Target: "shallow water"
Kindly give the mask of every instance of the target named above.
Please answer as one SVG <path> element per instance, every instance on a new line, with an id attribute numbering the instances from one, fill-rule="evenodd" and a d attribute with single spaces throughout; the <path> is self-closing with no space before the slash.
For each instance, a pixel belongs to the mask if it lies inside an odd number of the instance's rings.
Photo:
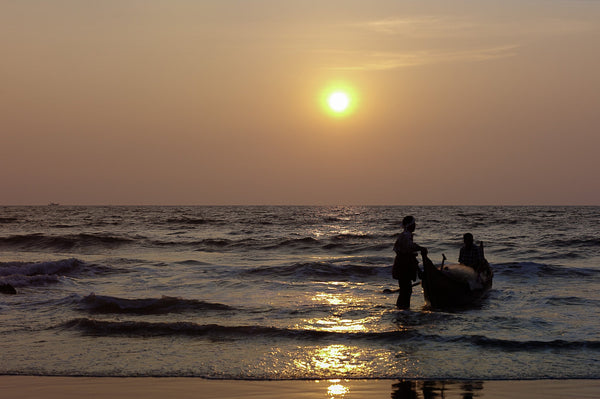
<path id="1" fill-rule="evenodd" d="M 386 378 L 467 379 L 600 378 L 600 299 L 598 279 L 600 272 L 600 207 L 69 207 L 0 207 L 0 281 L 14 285 L 18 295 L 0 295 L 0 374 L 135 376 L 190 376 L 243 379 Z M 443 311 L 426 308 L 420 286 L 414 288 L 410 312 L 395 310 L 396 294 L 384 294 L 384 288 L 395 289 L 395 281 L 391 279 L 392 246 L 404 215 L 413 214 L 418 219 L 415 241 L 429 248 L 430 258 L 439 263 L 444 252 L 452 262 L 457 258 L 463 232 L 469 231 L 485 243 L 486 255 L 495 272 L 493 289 L 483 303 L 474 308 Z"/>

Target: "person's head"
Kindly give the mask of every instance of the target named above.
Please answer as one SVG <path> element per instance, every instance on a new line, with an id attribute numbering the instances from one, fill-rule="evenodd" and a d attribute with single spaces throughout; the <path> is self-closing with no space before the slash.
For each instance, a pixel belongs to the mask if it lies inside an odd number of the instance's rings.
<path id="1" fill-rule="evenodd" d="M 414 217 L 409 215 L 403 218 L 402 223 L 404 229 L 412 232 L 413 231 L 415 230 L 416 226 L 416 221 Z"/>
<path id="2" fill-rule="evenodd" d="M 474 239 L 473 235 L 470 233 L 466 233 L 463 235 L 463 239 L 466 246 L 470 246 L 473 245 Z"/>

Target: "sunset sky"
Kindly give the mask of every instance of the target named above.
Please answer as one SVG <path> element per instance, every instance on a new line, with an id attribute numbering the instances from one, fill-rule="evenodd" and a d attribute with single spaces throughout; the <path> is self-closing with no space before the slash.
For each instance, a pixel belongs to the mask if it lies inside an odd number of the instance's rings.
<path id="1" fill-rule="evenodd" d="M 545 1 L 287 0 L 113 0 L 93 1 L 71 0 L 0 0 L 1 85 L 0 90 L 0 205 L 61 203 L 68 204 L 309 204 L 433 205 L 438 204 L 600 204 L 600 1 Z M 347 111 L 336 115 L 327 105 L 327 95 L 336 89 L 345 92 L 350 102 Z"/>

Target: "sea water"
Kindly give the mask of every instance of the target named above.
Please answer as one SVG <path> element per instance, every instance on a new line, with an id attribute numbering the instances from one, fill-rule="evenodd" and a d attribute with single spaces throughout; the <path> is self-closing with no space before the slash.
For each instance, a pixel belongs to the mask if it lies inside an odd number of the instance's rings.
<path id="1" fill-rule="evenodd" d="M 0 207 L 0 282 L 14 285 L 17 295 L 0 294 L 0 374 L 84 376 L 189 376 L 236 379 L 306 379 L 361 378 L 477 379 L 600 378 L 600 207 L 358 207 L 91 207 L 43 206 L 39 207 Z M 455 263 L 465 231 L 484 243 L 485 255 L 495 272 L 492 290 L 482 303 L 470 308 L 439 310 L 427 308 L 420 285 L 414 288 L 410 311 L 395 309 L 396 294 L 384 293 L 398 287 L 391 277 L 392 249 L 404 216 L 411 214 L 417 218 L 416 242 L 428 248 L 430 259 L 439 264 L 444 254 Z"/>

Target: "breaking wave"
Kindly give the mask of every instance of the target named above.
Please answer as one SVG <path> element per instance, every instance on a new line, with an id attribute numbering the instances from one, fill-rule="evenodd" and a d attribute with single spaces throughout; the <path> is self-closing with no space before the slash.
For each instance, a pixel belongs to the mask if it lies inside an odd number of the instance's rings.
<path id="1" fill-rule="evenodd" d="M 108 296 L 96 295 L 93 293 L 81 299 L 79 303 L 80 309 L 92 313 L 98 314 L 102 313 L 133 314 L 144 315 L 159 314 L 178 313 L 198 311 L 227 311 L 235 309 L 227 305 L 167 296 L 159 298 L 129 299 Z"/>
<path id="2" fill-rule="evenodd" d="M 281 250 L 291 252 L 308 250 L 352 254 L 367 251 L 380 251 L 391 250 L 391 243 L 389 237 L 374 237 L 370 235 L 354 234 L 338 234 L 330 237 L 315 238 L 310 236 L 297 238 L 271 238 L 267 237 L 257 238 L 246 238 L 237 240 L 228 238 L 217 237 L 198 240 L 154 240 L 149 244 L 158 247 L 180 246 L 206 252 L 234 252 L 258 250 L 263 251 L 276 251 Z"/>
<path id="3" fill-rule="evenodd" d="M 382 266 L 347 264 L 339 264 L 328 262 L 301 262 L 290 265 L 282 266 L 263 267 L 247 270 L 242 272 L 243 275 L 254 276 L 267 276 L 273 278 L 281 277 L 313 280 L 318 279 L 350 280 L 355 279 L 363 279 L 368 277 L 385 276 L 389 276 L 391 272 L 391 265 Z"/>
<path id="4" fill-rule="evenodd" d="M 600 276 L 600 270 L 597 269 L 587 268 L 567 267 L 531 262 L 513 262 L 509 263 L 501 263 L 492 265 L 495 273 L 501 275 L 520 275 L 527 276 L 550 277 L 572 277 L 576 278 L 585 277 L 591 277 Z"/>
<path id="5" fill-rule="evenodd" d="M 179 237 L 166 239 L 153 239 L 140 235 L 119 235 L 103 233 L 87 233 L 51 235 L 44 233 L 32 233 L 0 237 L 0 248 L 30 251 L 58 251 L 65 252 L 69 251 L 117 249 L 129 246 L 136 246 L 166 248 L 187 248 L 199 251 L 210 252 L 269 251 L 286 251 L 290 252 L 307 250 L 351 254 L 367 251 L 384 251 L 391 250 L 392 243 L 390 237 L 386 235 L 377 236 L 369 234 L 355 233 L 335 234 L 316 238 L 311 236 L 297 237 L 275 237 L 268 235 L 256 237 L 246 235 L 240 239 L 232 239 L 233 234 L 227 237 L 210 237 L 199 239 L 191 239 L 187 237 Z M 214 222 L 206 219 L 178 218 L 169 220 L 176 224 L 201 225 Z M 53 227 L 64 229 L 71 228 L 71 225 L 60 224 Z"/>
<path id="6" fill-rule="evenodd" d="M 166 219 L 166 224 L 185 225 L 197 225 L 218 224 L 223 224 L 224 222 L 222 221 L 211 219 L 191 217 L 177 217 L 173 218 Z"/>
<path id="7" fill-rule="evenodd" d="M 455 342 L 467 342 L 482 347 L 512 351 L 530 351 L 559 349 L 576 350 L 581 349 L 600 350 L 600 341 L 570 341 L 562 340 L 542 341 L 538 340 L 522 341 L 507 340 L 490 338 L 482 336 L 467 336 L 451 340 Z"/>
<path id="8" fill-rule="evenodd" d="M 259 339 L 270 338 L 284 338 L 301 340 L 303 339 L 310 340 L 328 338 L 351 338 L 374 339 L 378 337 L 394 337 L 411 338 L 419 334 L 408 331 L 398 331 L 383 333 L 354 333 L 281 328 L 265 326 L 226 326 L 214 324 L 198 324 L 190 322 L 154 322 L 132 321 L 108 321 L 85 318 L 78 318 L 69 321 L 59 326 L 61 328 L 77 330 L 85 334 L 104 336 L 122 335 L 133 337 L 164 336 L 184 336 L 205 337 L 215 339 L 244 339 L 255 338 Z"/>
<path id="9" fill-rule="evenodd" d="M 555 247 L 564 248 L 576 247 L 577 248 L 589 248 L 600 247 L 600 238 L 596 237 L 583 237 L 585 238 L 562 239 L 558 239 L 551 242 L 547 245 Z"/>
<path id="10" fill-rule="evenodd" d="M 18 249 L 33 250 L 55 250 L 64 251 L 82 248 L 98 247 L 103 248 L 114 248 L 134 242 L 132 238 L 114 236 L 103 234 L 90 234 L 86 233 L 55 236 L 51 236 L 40 233 L 33 233 L 35 234 L 16 235 L 0 238 L 0 247 L 6 247 Z"/>
<path id="11" fill-rule="evenodd" d="M 14 262 L 0 263 L 0 282 L 11 285 L 14 287 L 39 286 L 58 282 L 60 276 L 69 274 L 80 268 L 84 263 L 76 259 L 65 259 L 65 260 L 35 263 L 21 262 Z"/>
<path id="12" fill-rule="evenodd" d="M 495 350 L 512 351 L 578 350 L 582 349 L 600 350 L 600 341 L 572 341 L 562 340 L 542 341 L 538 340 L 522 341 L 499 339 L 476 335 L 449 337 L 434 335 L 425 335 L 413 330 L 402 330 L 378 332 L 342 332 L 306 329 L 295 329 L 261 326 L 226 326 L 214 324 L 200 324 L 189 322 L 154 322 L 132 321 L 108 321 L 85 318 L 77 318 L 62 324 L 59 328 L 77 330 L 84 334 L 100 336 L 117 336 L 140 337 L 163 336 L 181 336 L 202 337 L 215 340 L 232 339 L 260 339 L 271 338 L 301 340 L 366 340 L 383 344 L 409 342 L 467 343 L 477 346 Z"/>
<path id="13" fill-rule="evenodd" d="M 115 270 L 104 266 L 92 264 L 73 258 L 55 261 L 37 262 L 8 262 L 0 263 L 0 283 L 9 284 L 15 287 L 42 286 L 59 282 L 61 276 L 65 276 L 87 274 L 103 274 Z"/>

